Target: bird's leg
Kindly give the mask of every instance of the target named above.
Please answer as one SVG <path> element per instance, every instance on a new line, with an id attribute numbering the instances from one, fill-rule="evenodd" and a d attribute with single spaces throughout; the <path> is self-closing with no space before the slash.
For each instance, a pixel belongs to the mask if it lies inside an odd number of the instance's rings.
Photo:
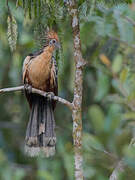
<path id="1" fill-rule="evenodd" d="M 50 100 L 52 100 L 54 97 L 55 96 L 53 92 L 47 92 L 46 97 Z"/>
<path id="2" fill-rule="evenodd" d="M 28 84 L 24 84 L 24 87 L 25 89 L 29 94 L 32 93 L 32 86 Z"/>

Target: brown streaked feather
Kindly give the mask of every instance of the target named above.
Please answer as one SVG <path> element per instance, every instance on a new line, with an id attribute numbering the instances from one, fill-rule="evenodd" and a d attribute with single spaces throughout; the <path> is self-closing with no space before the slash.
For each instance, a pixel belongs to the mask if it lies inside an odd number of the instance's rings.
<path id="1" fill-rule="evenodd" d="M 37 56 L 33 58 L 32 57 L 32 61 L 28 67 L 27 72 L 28 70 L 28 75 L 27 75 L 28 80 L 28 84 L 32 85 L 32 87 L 34 87 L 44 91 L 50 91 L 50 85 L 48 83 L 50 79 L 51 63 L 52 54 L 53 48 L 52 48 L 46 47 L 48 48 L 45 48 L 44 52 Z"/>
<path id="2" fill-rule="evenodd" d="M 58 93 L 57 76 L 57 72 L 56 61 L 54 57 L 52 57 L 52 53 L 53 49 L 51 49 L 47 47 L 48 48 L 45 48 L 44 52 L 39 53 L 35 53 L 38 55 L 36 56 L 32 54 L 32 56 L 27 56 L 24 61 L 23 66 L 23 82 L 26 83 L 30 84 L 32 87 L 48 92 L 53 92 L 56 96 Z M 26 96 L 31 108 L 31 100 L 30 96 L 26 91 Z M 54 108 L 56 103 L 56 102 L 54 100 L 53 105 Z"/>
<path id="3" fill-rule="evenodd" d="M 27 68 L 31 58 L 30 56 L 27 56 L 24 61 L 23 64 L 22 73 L 23 71 L 23 83 L 25 81 Z"/>
<path id="4" fill-rule="evenodd" d="M 51 76 L 50 81 L 52 82 L 50 82 L 52 89 L 51 91 L 54 92 L 54 93 L 57 97 L 58 93 L 58 89 L 57 74 L 57 66 L 56 61 L 54 57 L 52 57 L 52 63 L 51 72 Z M 53 106 L 53 110 L 54 109 L 56 105 L 56 101 L 54 101 L 52 102 Z"/>
<path id="5" fill-rule="evenodd" d="M 59 40 L 57 33 L 52 30 L 48 32 L 46 38 L 47 39 L 56 39 L 58 42 Z"/>
<path id="6" fill-rule="evenodd" d="M 54 88 L 56 84 L 55 73 L 55 66 L 53 61 L 52 64 L 50 75 L 50 85 L 53 89 Z"/>
<path id="7" fill-rule="evenodd" d="M 55 95 L 58 95 L 58 88 L 57 75 L 57 66 L 56 61 L 54 57 L 52 57 L 52 62 L 51 75 L 51 84 L 53 88 L 53 91 Z"/>
<path id="8" fill-rule="evenodd" d="M 30 55 L 26 57 L 23 63 L 22 73 L 23 75 L 23 82 L 24 84 L 28 83 L 28 67 L 31 61 L 31 56 Z M 28 92 L 27 94 L 27 91 L 25 91 L 25 94 L 30 107 L 31 109 L 32 105 L 31 96 Z"/>

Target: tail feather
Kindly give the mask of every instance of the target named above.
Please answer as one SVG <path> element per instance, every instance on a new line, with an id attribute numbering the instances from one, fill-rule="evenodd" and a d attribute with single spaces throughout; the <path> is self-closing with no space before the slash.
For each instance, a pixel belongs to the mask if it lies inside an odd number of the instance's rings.
<path id="1" fill-rule="evenodd" d="M 41 150 L 47 157 L 53 155 L 55 152 L 56 139 L 55 128 L 54 112 L 53 111 L 52 102 L 46 98 L 42 97 L 43 96 L 36 95 L 34 94 L 32 98 L 32 107 L 31 109 L 29 122 L 27 127 L 26 136 L 26 145 L 25 149 L 29 156 L 36 156 L 38 155 Z"/>

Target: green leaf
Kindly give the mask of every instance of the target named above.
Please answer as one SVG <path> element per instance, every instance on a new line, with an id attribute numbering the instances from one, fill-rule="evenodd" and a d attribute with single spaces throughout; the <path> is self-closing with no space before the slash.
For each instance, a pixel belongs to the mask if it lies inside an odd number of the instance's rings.
<path id="1" fill-rule="evenodd" d="M 135 91 L 134 91 L 130 92 L 130 93 L 127 98 L 128 103 L 129 102 L 133 102 L 132 101 L 134 102 L 135 98 Z"/>
<path id="2" fill-rule="evenodd" d="M 120 74 L 120 81 L 123 83 L 126 81 L 128 73 L 128 68 L 124 68 Z"/>
<path id="3" fill-rule="evenodd" d="M 107 116 L 105 121 L 104 128 L 105 126 L 105 131 L 112 132 L 115 130 L 116 130 L 116 129 L 119 125 L 121 118 L 121 106 L 117 104 L 111 104 L 109 108 Z"/>
<path id="4" fill-rule="evenodd" d="M 127 120 L 131 119 L 135 120 L 135 112 L 127 112 L 129 113 L 125 113 L 123 116 L 124 119 Z"/>
<path id="5" fill-rule="evenodd" d="M 122 66 L 122 56 L 118 54 L 113 61 L 112 65 L 112 69 L 113 73 L 117 73 L 121 70 Z"/>
<path id="6" fill-rule="evenodd" d="M 97 138 L 96 136 L 86 133 L 84 133 L 83 136 L 83 144 L 84 148 L 88 150 L 89 152 L 90 148 L 92 148 L 98 150 L 104 151 L 102 150 L 104 149 L 103 146 Z"/>
<path id="7" fill-rule="evenodd" d="M 131 158 L 132 160 L 132 157 L 135 161 L 135 155 L 134 157 L 135 151 L 135 145 L 131 146 L 125 146 L 123 149 L 124 154 L 127 156 L 129 157 L 127 158 Z"/>
<path id="8" fill-rule="evenodd" d="M 26 175 L 25 170 L 21 169 L 17 168 L 19 169 L 16 169 L 14 176 L 14 180 L 22 180 L 25 176 Z"/>
<path id="9" fill-rule="evenodd" d="M 114 15 L 113 15 L 116 21 L 120 37 L 120 39 L 129 43 L 132 43 L 134 38 L 134 29 L 133 25 L 129 22 L 126 21 L 121 15 L 122 12 L 118 11 L 120 10 L 115 9 L 114 11 Z"/>
<path id="10" fill-rule="evenodd" d="M 38 177 L 41 178 L 49 180 L 53 180 L 53 177 L 48 171 L 44 170 L 39 170 L 38 173 Z"/>
<path id="11" fill-rule="evenodd" d="M 112 94 L 114 95 L 109 95 L 105 98 L 105 102 L 109 102 L 119 104 L 124 104 L 125 102 L 125 98 L 122 98 L 124 97 L 117 95 L 119 94 Z"/>
<path id="12" fill-rule="evenodd" d="M 102 131 L 103 130 L 104 122 L 104 117 L 105 119 L 104 114 L 101 108 L 99 107 L 101 106 L 96 105 L 92 105 L 88 110 L 88 114 L 90 118 L 91 122 L 92 120 L 92 124 L 94 127 L 95 131 Z"/>
<path id="13" fill-rule="evenodd" d="M 110 86 L 110 82 L 109 77 L 105 74 L 103 72 L 99 71 L 97 75 L 98 75 L 98 77 L 96 89 L 95 100 L 97 101 L 101 101 L 107 94 L 109 90 Z"/>

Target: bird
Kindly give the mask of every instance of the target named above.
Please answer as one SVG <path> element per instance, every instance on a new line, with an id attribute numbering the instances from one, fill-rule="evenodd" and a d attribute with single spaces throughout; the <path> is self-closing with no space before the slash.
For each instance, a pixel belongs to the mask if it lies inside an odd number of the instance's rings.
<path id="1" fill-rule="evenodd" d="M 54 110 L 56 106 L 56 101 L 54 101 L 52 97 L 55 95 L 58 96 L 58 81 L 57 79 L 58 73 L 56 60 L 53 54 L 56 49 L 60 48 L 60 42 L 57 33 L 53 30 L 48 30 L 46 37 L 46 42 L 42 49 L 35 53 L 31 53 L 24 59 L 22 71 L 22 77 L 25 89 L 25 94 L 30 108 L 30 112 L 29 121 L 27 127 L 25 141 L 25 150 L 28 155 L 32 157 L 38 156 L 41 152 L 47 157 L 51 156 L 55 154 L 56 142 L 55 123 L 54 114 Z M 30 88 L 35 88 L 43 91 L 48 93 L 47 97 L 42 96 L 31 92 Z"/>

